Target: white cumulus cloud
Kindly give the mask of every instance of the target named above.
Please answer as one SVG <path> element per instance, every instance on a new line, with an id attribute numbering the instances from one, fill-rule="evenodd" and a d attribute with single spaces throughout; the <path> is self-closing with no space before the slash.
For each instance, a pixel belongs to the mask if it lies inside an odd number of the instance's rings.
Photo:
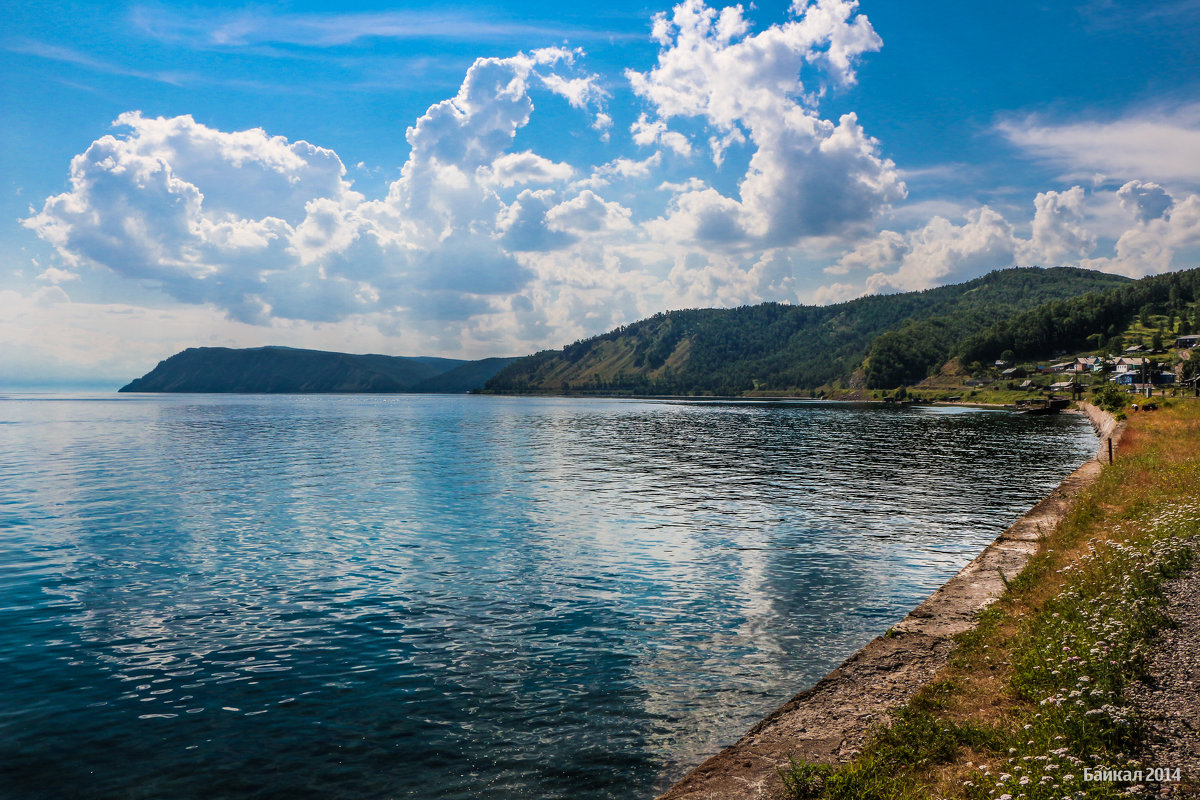
<path id="1" fill-rule="evenodd" d="M 1092 252 L 1096 245 L 1096 237 L 1084 227 L 1085 207 L 1085 194 L 1082 187 L 1076 186 L 1064 192 L 1050 191 L 1038 193 L 1035 199 L 1035 212 L 1030 240 L 1018 248 L 1018 258 L 1025 263 L 1040 263 L 1053 265 L 1074 264 Z"/>
<path id="2" fill-rule="evenodd" d="M 260 129 L 226 132 L 197 123 L 192 117 L 148 118 L 134 111 L 117 118 L 118 133 L 100 138 L 71 162 L 71 190 L 49 198 L 24 224 L 54 246 L 74 275 L 82 268 L 105 269 L 157 288 L 178 301 L 221 307 L 232 319 L 259 324 L 279 318 L 326 322 L 364 314 L 420 319 L 487 315 L 497 307 L 488 297 L 519 292 L 533 276 L 502 243 L 518 235 L 515 221 L 539 194 L 523 194 L 510 205 L 497 192 L 524 184 L 562 184 L 576 175 L 573 167 L 529 151 L 511 152 L 516 132 L 527 124 L 534 107 L 530 90 L 539 87 L 566 95 L 573 104 L 599 100 L 592 76 L 571 77 L 577 51 L 554 47 L 505 58 L 479 58 L 467 72 L 456 96 L 432 105 L 404 134 L 412 150 L 384 198 L 369 200 L 352 188 L 341 160 L 332 150 L 268 134 Z M 541 242 L 525 237 L 524 247 L 558 247 L 592 231 L 629 225 L 627 212 L 622 216 L 593 194 L 605 211 L 589 229 L 584 213 L 550 230 L 544 215 L 558 200 L 540 210 Z M 69 273 L 45 271 L 43 279 L 59 283 Z"/>
<path id="3" fill-rule="evenodd" d="M 618 203 L 605 201 L 589 189 L 586 189 L 577 196 L 554 207 L 547 212 L 546 217 L 549 227 L 555 230 L 577 232 L 591 232 L 629 230 L 632 226 L 630 222 L 631 211 Z"/>
<path id="4" fill-rule="evenodd" d="M 968 212 L 965 223 L 957 225 L 942 217 L 935 217 L 922 228 L 906 235 L 907 250 L 895 272 L 877 272 L 868 278 L 866 288 L 873 293 L 918 290 L 967 279 L 1002 266 L 1010 266 L 1014 263 L 1017 244 L 1012 225 L 993 209 L 984 206 Z"/>
<path id="5" fill-rule="evenodd" d="M 637 145 L 645 146 L 661 145 L 673 151 L 681 156 L 688 157 L 692 155 L 692 145 L 689 139 L 681 133 L 669 130 L 666 122 L 662 120 L 649 120 L 646 114 L 642 114 L 630 127 L 633 140 Z"/>
<path id="6" fill-rule="evenodd" d="M 1126 183 L 1119 189 L 1117 194 L 1122 207 L 1132 212 L 1138 221 L 1145 223 L 1164 217 L 1173 205 L 1173 200 L 1163 187 L 1156 183 L 1133 180 Z"/>
<path id="7" fill-rule="evenodd" d="M 518 184 L 549 183 L 569 180 L 574 174 L 574 168 L 568 164 L 549 160 L 531 151 L 525 151 L 520 153 L 510 153 L 500 156 L 488 167 L 480 168 L 485 171 L 481 179 L 502 187 L 510 187 Z"/>
<path id="8" fill-rule="evenodd" d="M 681 153 L 690 153 L 690 142 L 669 124 L 674 118 L 698 118 L 714 131 L 708 144 L 718 165 L 729 148 L 747 141 L 755 149 L 735 199 L 708 188 L 679 195 L 657 228 L 660 235 L 698 243 L 755 243 L 768 246 L 789 245 L 807 237 L 844 234 L 873 220 L 879 211 L 906 194 L 894 164 L 880 155 L 878 142 L 864 132 L 853 112 L 835 122 L 822 119 L 816 111 L 817 86 L 810 90 L 805 81 L 819 82 L 824 75 L 841 85 L 855 82 L 854 63 L 865 53 L 879 49 L 882 42 L 852 0 L 818 0 L 793 3 L 791 20 L 751 35 L 740 5 L 714 10 L 699 0 L 684 0 L 671 14 L 657 16 L 653 34 L 663 47 L 655 67 L 647 73 L 626 71 L 634 92 L 651 104 L 655 116 L 643 115 L 632 128 L 636 143 L 666 145 Z"/>
<path id="9" fill-rule="evenodd" d="M 1050 266 L 1073 265 L 1137 278 L 1174 269 L 1179 255 L 1200 252 L 1200 196 L 1192 193 L 1178 200 L 1156 183 L 1130 181 L 1116 191 L 1104 190 L 1090 194 L 1078 185 L 1063 191 L 1050 190 L 1036 194 L 1028 237 L 1018 233 L 1018 226 L 987 205 L 968 211 L 960 224 L 938 215 L 924 225 L 904 233 L 887 229 L 859 243 L 824 272 L 832 275 L 865 274 L 860 283 L 848 281 L 828 285 L 809 294 L 810 298 L 829 300 L 870 293 L 917 290 L 969 279 L 992 270 L 1014 266 Z M 1121 206 L 1128 217 L 1116 230 L 1096 231 L 1097 224 L 1107 223 L 1108 209 Z M 1101 243 L 1101 233 L 1115 241 L 1110 247 Z"/>

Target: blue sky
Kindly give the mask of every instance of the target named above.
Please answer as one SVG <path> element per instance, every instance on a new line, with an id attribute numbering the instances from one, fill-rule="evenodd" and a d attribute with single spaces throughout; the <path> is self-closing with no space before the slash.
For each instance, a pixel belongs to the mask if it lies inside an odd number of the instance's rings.
<path id="1" fill-rule="evenodd" d="M 826 303 L 870 293 L 929 288 L 1007 266 L 1069 264 L 1138 276 L 1196 265 L 1200 248 L 1200 2 L 1017 2 L 1004 4 L 823 0 L 732 6 L 691 1 L 679 4 L 341 4 L 5 3 L 0 49 L 3 101 L 0 205 L 0 383 L 131 378 L 184 346 L 281 344 L 350 351 L 475 357 L 516 354 L 557 346 L 664 309 L 761 302 Z"/>

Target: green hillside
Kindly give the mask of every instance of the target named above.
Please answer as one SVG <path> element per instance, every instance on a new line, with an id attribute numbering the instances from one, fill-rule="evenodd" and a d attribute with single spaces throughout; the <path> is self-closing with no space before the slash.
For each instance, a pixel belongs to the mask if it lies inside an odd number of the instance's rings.
<path id="1" fill-rule="evenodd" d="M 584 392 L 681 395 L 740 395 L 748 392 L 783 393 L 841 384 L 883 386 L 907 381 L 917 362 L 922 373 L 941 364 L 964 339 L 1045 303 L 1121 287 L 1131 282 L 1126 278 L 1081 269 L 1061 268 L 1015 268 L 997 271 L 969 282 L 917 292 L 863 298 L 830 306 L 795 306 L 769 303 L 732 309 L 700 309 L 666 312 L 554 351 L 543 351 L 509 365 L 487 383 L 489 392 Z M 922 356 L 910 358 L 904 376 L 885 369 L 887 354 L 867 360 L 881 334 L 905 330 L 901 344 L 927 343 Z"/>
<path id="2" fill-rule="evenodd" d="M 425 380 L 413 386 L 411 391 L 416 392 L 447 393 L 462 393 L 481 389 L 489 379 L 506 366 L 519 359 L 511 357 L 494 357 L 463 363 L 446 372 Z"/>
<path id="3" fill-rule="evenodd" d="M 1009 351 L 1017 358 L 1036 358 L 1056 351 L 1082 349 L 1119 351 L 1127 344 L 1149 343 L 1155 332 L 1169 343 L 1172 337 L 1200 332 L 1200 268 L 1144 278 L 1104 292 L 1050 302 L 1014 315 L 968 337 L 958 349 L 963 362 L 992 360 Z"/>
<path id="4" fill-rule="evenodd" d="M 489 359 L 474 361 L 428 357 L 403 357 L 372 354 L 362 355 L 278 347 L 240 349 L 204 347 L 187 349 L 159 363 L 152 371 L 121 388 L 120 392 L 275 393 L 464 392 L 479 388 L 512 359 Z"/>

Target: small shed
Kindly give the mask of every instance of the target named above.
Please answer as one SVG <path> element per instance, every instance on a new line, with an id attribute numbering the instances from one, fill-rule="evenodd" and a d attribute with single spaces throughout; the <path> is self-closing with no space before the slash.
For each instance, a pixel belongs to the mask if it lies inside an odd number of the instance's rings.
<path id="1" fill-rule="evenodd" d="M 1200 335 L 1184 335 L 1176 338 L 1176 348 L 1181 349 L 1190 349 L 1196 347 L 1200 342 Z"/>

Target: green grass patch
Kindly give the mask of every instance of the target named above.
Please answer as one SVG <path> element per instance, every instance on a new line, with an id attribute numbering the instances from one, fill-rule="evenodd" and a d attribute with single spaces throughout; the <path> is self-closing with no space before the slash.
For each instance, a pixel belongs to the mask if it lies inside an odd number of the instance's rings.
<path id="1" fill-rule="evenodd" d="M 1085 780 L 1085 774 L 1147 767 L 1131 761 L 1145 734 L 1125 695 L 1130 682 L 1142 676 L 1153 637 L 1171 622 L 1163 611 L 1163 584 L 1189 566 L 1200 531 L 1200 502 L 1193 499 L 1200 480 L 1200 404 L 1141 419 L 1124 458 L 1103 473 L 1055 530 L 1042 538 L 1041 550 L 1018 577 L 1008 577 L 1006 594 L 980 614 L 977 627 L 959 636 L 943 678 L 926 687 L 892 715 L 891 724 L 873 730 L 858 758 L 837 768 L 795 761 L 782 777 L 791 798 L 890 798 L 960 797 L 972 800 L 1079 800 L 1136 796 L 1143 788 L 1109 780 Z"/>

